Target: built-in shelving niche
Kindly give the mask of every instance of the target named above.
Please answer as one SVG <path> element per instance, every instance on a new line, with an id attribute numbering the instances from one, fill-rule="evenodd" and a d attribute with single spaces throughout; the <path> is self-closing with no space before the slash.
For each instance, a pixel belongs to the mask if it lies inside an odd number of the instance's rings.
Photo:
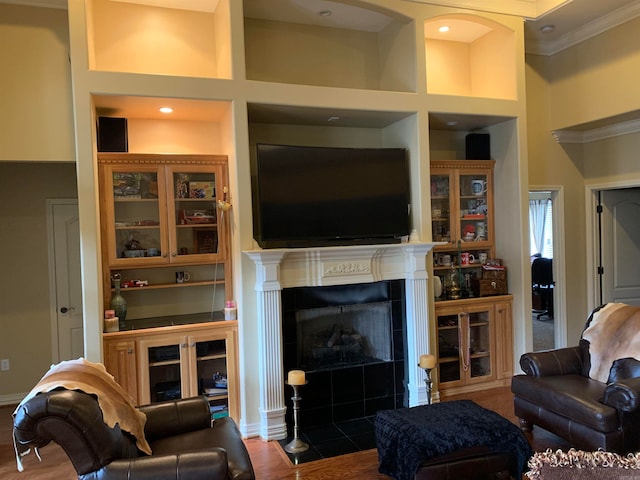
<path id="1" fill-rule="evenodd" d="M 87 18 L 89 45 L 89 65 L 93 70 L 195 77 L 231 79 L 231 62 L 229 0 L 203 0 L 197 3 L 198 10 L 181 8 L 182 2 L 166 3 L 177 8 L 156 7 L 144 0 L 88 0 Z M 196 6 L 195 2 L 189 2 L 190 6 Z"/>
<path id="2" fill-rule="evenodd" d="M 424 30 L 427 77 L 427 93 L 432 94 L 480 97 L 517 100 L 516 74 L 517 70 L 516 60 L 515 33 L 509 28 L 482 17 L 464 14 L 438 16 L 424 22 Z M 448 31 L 441 31 L 441 27 L 449 27 Z"/>
<path id="3" fill-rule="evenodd" d="M 96 116 L 118 117 L 127 118 L 128 152 L 133 153 L 209 154 L 231 155 L 233 150 L 231 102 L 171 98 L 116 95 L 93 95 L 96 112 Z M 160 113 L 160 107 L 170 107 L 174 110 L 171 114 Z"/>
<path id="4" fill-rule="evenodd" d="M 246 77 L 251 80 L 318 86 L 409 92 L 416 92 L 415 47 L 415 25 L 413 21 L 394 12 L 372 7 L 367 8 L 346 2 L 293 2 L 289 0 L 244 0 L 244 20 Z"/>

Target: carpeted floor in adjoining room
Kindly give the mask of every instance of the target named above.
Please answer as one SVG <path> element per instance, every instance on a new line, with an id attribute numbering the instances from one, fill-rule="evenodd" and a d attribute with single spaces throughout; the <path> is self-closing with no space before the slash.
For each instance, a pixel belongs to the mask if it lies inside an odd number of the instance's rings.
<path id="1" fill-rule="evenodd" d="M 545 316 L 540 320 L 537 319 L 537 314 L 533 313 L 533 350 L 536 351 L 552 349 L 554 348 L 555 344 L 554 334 L 555 324 L 554 320 Z"/>

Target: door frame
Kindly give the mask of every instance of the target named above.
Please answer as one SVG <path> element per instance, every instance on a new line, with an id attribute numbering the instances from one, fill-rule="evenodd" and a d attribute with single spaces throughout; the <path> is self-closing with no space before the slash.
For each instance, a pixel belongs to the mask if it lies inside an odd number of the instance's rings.
<path id="1" fill-rule="evenodd" d="M 587 184 L 585 187 L 586 243 L 587 307 L 587 311 L 591 311 L 599 305 L 600 291 L 599 282 L 597 281 L 598 275 L 599 258 L 598 257 L 599 252 L 598 217 L 597 208 L 599 204 L 598 195 L 602 191 L 626 188 L 640 188 L 640 178 L 632 178 L 621 180 L 601 183 Z"/>
<path id="2" fill-rule="evenodd" d="M 78 198 L 62 198 L 60 199 L 46 199 L 47 248 L 48 250 L 48 270 L 49 292 L 49 309 L 50 315 L 51 337 L 52 364 L 59 363 L 58 314 L 57 307 L 56 274 L 54 230 L 54 214 L 53 210 L 56 205 L 78 205 Z"/>
<path id="3" fill-rule="evenodd" d="M 529 185 L 529 192 L 551 192 L 552 209 L 553 215 L 552 219 L 553 237 L 553 277 L 556 283 L 553 290 L 554 314 L 554 342 L 555 348 L 567 347 L 567 326 L 566 303 L 566 253 L 565 249 L 564 216 L 565 205 L 564 194 L 564 186 L 560 185 Z"/>

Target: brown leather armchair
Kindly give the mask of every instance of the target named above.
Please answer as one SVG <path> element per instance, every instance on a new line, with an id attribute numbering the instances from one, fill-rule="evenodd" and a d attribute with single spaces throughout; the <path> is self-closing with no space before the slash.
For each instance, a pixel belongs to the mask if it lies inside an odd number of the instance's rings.
<path id="1" fill-rule="evenodd" d="M 588 341 L 581 339 L 579 346 L 525 354 L 520 358 L 520 365 L 525 374 L 513 376 L 511 387 L 514 397 L 514 408 L 523 430 L 529 430 L 537 425 L 570 442 L 571 446 L 583 450 L 596 450 L 600 448 L 611 452 L 624 453 L 640 451 L 640 363 L 632 358 L 622 358 L 614 361 L 606 383 L 589 377 L 591 358 Z"/>
<path id="2" fill-rule="evenodd" d="M 104 423 L 102 413 L 95 396 L 76 390 L 59 389 L 37 395 L 20 406 L 14 415 L 14 435 L 18 450 L 31 447 L 38 448 L 54 441 L 62 447 L 72 462 L 81 480 L 107 479 L 111 480 L 164 479 L 215 480 L 222 479 L 253 480 L 255 476 L 249 456 L 238 429 L 231 418 L 216 419 L 212 425 L 208 402 L 204 396 L 165 402 L 139 407 L 146 415 L 145 436 L 152 450 L 152 456 L 139 451 L 132 436 L 121 430 L 117 424 L 111 429 Z"/>

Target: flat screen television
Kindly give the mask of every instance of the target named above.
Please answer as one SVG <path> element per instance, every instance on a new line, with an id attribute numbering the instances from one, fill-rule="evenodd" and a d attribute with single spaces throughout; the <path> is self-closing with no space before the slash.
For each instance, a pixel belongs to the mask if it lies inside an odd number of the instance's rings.
<path id="1" fill-rule="evenodd" d="M 410 232 L 410 207 L 409 173 L 406 148 L 369 148 L 315 147 L 257 144 L 257 180 L 254 193 L 254 205 L 256 209 L 255 239 L 262 248 L 288 248 L 335 245 L 390 243 L 398 242 Z"/>

